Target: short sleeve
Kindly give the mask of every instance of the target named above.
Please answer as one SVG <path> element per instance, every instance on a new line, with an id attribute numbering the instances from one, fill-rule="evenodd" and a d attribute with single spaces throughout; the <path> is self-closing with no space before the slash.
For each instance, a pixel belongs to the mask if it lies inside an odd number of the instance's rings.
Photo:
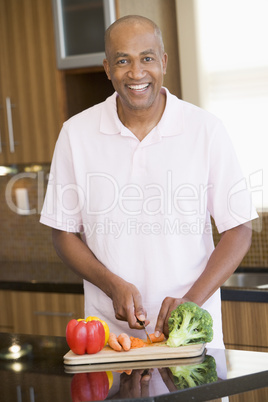
<path id="1" fill-rule="evenodd" d="M 80 232 L 82 222 L 81 213 L 81 200 L 83 200 L 83 192 L 76 183 L 75 170 L 74 171 L 73 157 L 68 134 L 64 126 L 63 126 L 56 144 L 51 165 L 51 167 L 44 204 L 41 213 L 40 222 L 51 227 L 69 232 Z"/>
<path id="2" fill-rule="evenodd" d="M 208 209 L 215 222 L 219 233 L 237 226 L 259 217 L 252 203 L 251 195 L 247 185 L 246 177 L 244 177 L 233 146 L 231 141 L 222 123 L 219 121 L 216 126 L 214 131 L 210 149 L 210 161 L 208 195 Z"/>

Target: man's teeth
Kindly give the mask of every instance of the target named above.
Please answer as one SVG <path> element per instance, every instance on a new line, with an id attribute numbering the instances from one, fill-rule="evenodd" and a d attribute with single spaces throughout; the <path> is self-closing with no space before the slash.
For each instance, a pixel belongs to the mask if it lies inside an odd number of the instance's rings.
<path id="1" fill-rule="evenodd" d="M 138 85 L 129 85 L 128 87 L 133 90 L 139 91 L 140 89 L 140 91 L 145 89 L 150 85 L 148 84 L 142 84 Z"/>

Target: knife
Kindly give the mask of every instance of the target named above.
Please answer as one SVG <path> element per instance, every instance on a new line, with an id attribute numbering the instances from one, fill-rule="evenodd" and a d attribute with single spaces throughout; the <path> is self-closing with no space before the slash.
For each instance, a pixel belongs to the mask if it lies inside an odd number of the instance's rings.
<path id="1" fill-rule="evenodd" d="M 145 326 L 145 321 L 142 321 L 137 318 L 137 322 L 142 326 L 146 334 L 146 336 L 147 338 L 150 343 L 153 343 L 151 339 Z"/>

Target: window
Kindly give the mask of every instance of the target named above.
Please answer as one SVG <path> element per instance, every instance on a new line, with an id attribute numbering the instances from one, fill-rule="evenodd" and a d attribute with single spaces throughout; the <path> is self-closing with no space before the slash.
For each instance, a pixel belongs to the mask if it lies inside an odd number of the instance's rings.
<path id="1" fill-rule="evenodd" d="M 268 10 L 268 0 L 177 0 L 178 32 L 182 73 L 182 90 L 183 98 L 213 113 L 222 119 L 231 137 L 250 189 L 255 206 L 260 210 L 268 209 L 268 159 L 267 155 L 268 143 L 268 26 L 267 22 Z M 194 82 L 195 86 L 190 87 L 189 82 Z"/>

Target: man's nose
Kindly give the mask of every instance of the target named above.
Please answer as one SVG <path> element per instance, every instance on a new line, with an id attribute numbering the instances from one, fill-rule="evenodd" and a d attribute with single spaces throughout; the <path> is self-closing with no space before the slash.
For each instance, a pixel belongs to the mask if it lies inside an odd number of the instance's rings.
<path id="1" fill-rule="evenodd" d="M 144 70 L 142 64 L 139 62 L 132 62 L 130 66 L 129 74 L 128 72 L 130 78 L 135 79 L 140 79 L 144 77 Z"/>

